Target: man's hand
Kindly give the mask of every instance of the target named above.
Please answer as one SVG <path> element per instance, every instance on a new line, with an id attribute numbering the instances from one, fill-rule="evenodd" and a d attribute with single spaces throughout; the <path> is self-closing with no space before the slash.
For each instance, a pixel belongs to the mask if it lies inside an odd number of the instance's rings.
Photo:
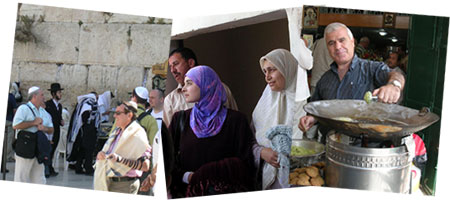
<path id="1" fill-rule="evenodd" d="M 300 120 L 298 127 L 301 131 L 305 132 L 311 128 L 316 122 L 317 121 L 313 116 L 305 115 L 307 116 L 303 116 Z"/>
<path id="2" fill-rule="evenodd" d="M 269 148 L 263 148 L 261 151 L 260 155 L 263 160 L 273 166 L 273 167 L 278 168 L 280 167 L 280 165 L 278 161 L 278 156 L 277 152 L 276 152 Z"/>
<path id="3" fill-rule="evenodd" d="M 381 87 L 373 91 L 373 95 L 378 97 L 378 101 L 385 103 L 391 103 L 389 104 L 395 103 L 398 101 L 401 95 L 401 89 L 391 84 L 387 84 L 387 85 Z"/>
<path id="4" fill-rule="evenodd" d="M 33 120 L 33 124 L 36 126 L 38 126 L 42 124 L 43 122 L 42 118 L 37 117 Z"/>
<path id="5" fill-rule="evenodd" d="M 146 179 L 145 179 L 141 185 L 140 189 L 139 190 L 144 192 L 148 191 L 151 187 L 153 187 L 155 182 L 151 175 L 148 175 Z"/>
<path id="6" fill-rule="evenodd" d="M 38 124 L 37 127 L 39 131 L 47 132 L 46 131 L 45 126 L 41 125 L 43 124 Z"/>
<path id="7" fill-rule="evenodd" d="M 114 153 L 107 155 L 107 159 L 112 160 L 110 161 L 116 162 L 117 160 L 120 156 L 118 154 Z"/>
<path id="8" fill-rule="evenodd" d="M 97 160 L 105 160 L 106 159 L 106 155 L 105 152 L 101 151 L 97 154 Z"/>

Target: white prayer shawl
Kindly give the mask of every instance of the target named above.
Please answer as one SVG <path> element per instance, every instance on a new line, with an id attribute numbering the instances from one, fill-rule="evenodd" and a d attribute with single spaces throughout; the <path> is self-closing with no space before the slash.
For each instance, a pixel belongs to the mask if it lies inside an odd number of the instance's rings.
<path id="1" fill-rule="evenodd" d="M 145 130 L 134 120 L 123 132 L 118 142 L 115 146 L 111 153 L 116 153 L 124 158 L 132 160 L 136 160 L 142 156 L 148 148 L 150 148 Z M 109 177 L 120 177 L 125 176 L 127 172 L 131 170 L 131 168 L 125 165 L 120 163 L 114 162 L 108 159 L 103 160 L 97 160 L 95 165 L 94 182 L 94 189 L 97 190 L 108 191 L 108 185 Z M 111 144 L 118 133 L 117 128 L 111 135 L 103 147 L 102 151 L 105 152 L 109 149 Z"/>
<path id="2" fill-rule="evenodd" d="M 66 150 L 67 139 L 67 135 L 70 122 L 70 114 L 67 109 L 63 108 L 62 113 L 62 118 L 64 122 L 64 126 L 61 127 L 60 134 L 60 141 L 58 144 L 58 148 L 63 149 L 61 150 Z"/>
<path id="3" fill-rule="evenodd" d="M 270 148 L 270 141 L 265 137 L 265 133 L 272 127 L 279 125 L 285 125 L 293 127 L 293 138 L 297 138 L 301 137 L 302 133 L 297 126 L 301 116 L 306 115 L 302 108 L 303 102 L 296 102 L 295 99 L 297 76 L 298 62 L 289 51 L 282 49 L 275 49 L 260 59 L 260 64 L 262 69 L 265 60 L 267 60 L 273 64 L 281 73 L 285 79 L 285 89 L 282 91 L 272 91 L 269 85 L 267 85 L 252 114 L 252 118 L 255 129 L 255 136 L 258 144 L 266 148 Z M 264 163 L 263 172 L 263 177 L 267 178 L 276 176 L 276 169 L 272 167 L 267 163 Z"/>
<path id="4" fill-rule="evenodd" d="M 108 115 L 104 115 L 102 114 L 110 109 L 111 99 L 111 92 L 109 91 L 107 91 L 100 95 L 99 96 L 98 102 L 98 106 L 100 113 L 101 121 L 107 121 L 109 120 L 109 116 Z"/>
<path id="5" fill-rule="evenodd" d="M 71 131 L 70 129 L 68 134 L 71 134 L 68 139 L 67 144 L 67 150 L 69 154 L 72 152 L 73 146 L 76 138 L 79 132 L 79 131 L 83 124 L 82 121 L 82 113 L 88 110 L 92 110 L 92 106 L 87 103 L 87 101 L 96 101 L 96 97 L 95 94 L 89 93 L 91 94 L 82 95 L 77 97 L 77 103 L 78 103 L 77 107 L 74 112 L 78 112 L 74 115 L 75 119 L 74 117 Z"/>

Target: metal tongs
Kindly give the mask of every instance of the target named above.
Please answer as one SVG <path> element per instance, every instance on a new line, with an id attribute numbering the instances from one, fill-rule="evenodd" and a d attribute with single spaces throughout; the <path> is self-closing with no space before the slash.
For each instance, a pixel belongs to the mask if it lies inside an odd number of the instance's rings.
<path id="1" fill-rule="evenodd" d="M 366 103 L 370 104 L 369 103 L 378 101 L 378 96 L 373 96 L 371 91 L 367 91 L 364 96 L 364 100 L 366 101 Z"/>

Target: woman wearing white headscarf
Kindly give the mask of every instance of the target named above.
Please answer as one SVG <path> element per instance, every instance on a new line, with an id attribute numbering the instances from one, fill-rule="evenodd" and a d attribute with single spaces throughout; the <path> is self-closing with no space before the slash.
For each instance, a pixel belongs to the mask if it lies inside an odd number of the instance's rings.
<path id="1" fill-rule="evenodd" d="M 257 143 L 254 147 L 255 162 L 262 174 L 262 189 L 268 189 L 285 187 L 285 184 L 281 184 L 277 177 L 277 172 L 280 167 L 280 160 L 277 152 L 271 149 L 271 142 L 266 136 L 266 132 L 270 131 L 270 129 L 279 125 L 284 125 L 288 127 L 292 127 L 292 139 L 302 138 L 302 133 L 297 126 L 300 117 L 306 114 L 302 107 L 306 102 L 306 98 L 302 101 L 295 101 L 297 81 L 298 62 L 290 52 L 284 49 L 277 49 L 260 58 L 260 65 L 265 77 L 267 85 L 253 112 L 252 121 L 255 132 L 255 136 Z"/>

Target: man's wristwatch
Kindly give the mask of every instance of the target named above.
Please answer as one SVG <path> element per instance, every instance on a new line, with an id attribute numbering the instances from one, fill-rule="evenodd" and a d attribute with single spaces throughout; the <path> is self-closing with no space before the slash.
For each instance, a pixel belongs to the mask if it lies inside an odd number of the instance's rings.
<path id="1" fill-rule="evenodd" d="M 399 88 L 400 90 L 402 88 L 402 84 L 399 82 L 401 81 L 395 80 L 392 81 L 388 83 L 391 84 Z"/>

